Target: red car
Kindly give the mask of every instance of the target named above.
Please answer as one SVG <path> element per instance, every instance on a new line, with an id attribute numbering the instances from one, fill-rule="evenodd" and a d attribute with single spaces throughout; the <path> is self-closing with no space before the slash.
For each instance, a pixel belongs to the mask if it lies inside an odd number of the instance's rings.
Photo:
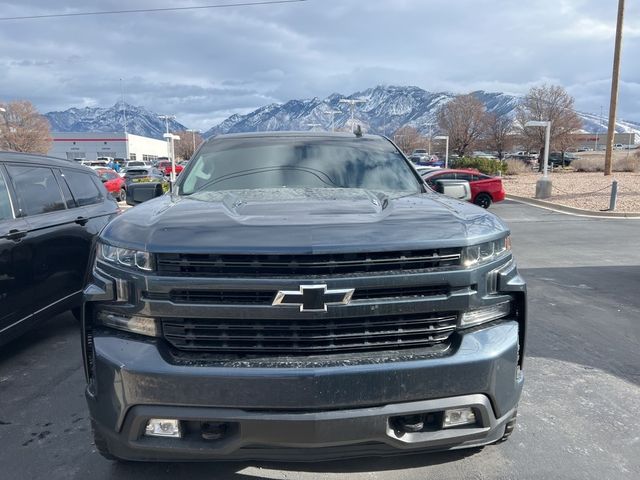
<path id="1" fill-rule="evenodd" d="M 157 163 L 156 168 L 158 168 L 164 175 L 169 176 L 171 173 L 171 161 L 166 160 L 162 160 Z M 176 163 L 175 168 L 176 176 L 180 174 L 184 168 L 184 166 L 180 164 Z"/>
<path id="2" fill-rule="evenodd" d="M 109 192 L 119 201 L 126 201 L 127 192 L 126 189 L 125 179 L 120 176 L 115 170 L 106 168 L 96 169 L 96 172 L 100 178 L 108 192 Z"/>
<path id="3" fill-rule="evenodd" d="M 503 186 L 501 177 L 494 177 L 480 173 L 478 170 L 466 170 L 440 169 L 427 172 L 422 175 L 425 181 L 431 188 L 435 189 L 436 181 L 446 179 L 465 180 L 469 182 L 471 191 L 471 201 L 475 204 L 487 209 L 493 203 L 505 200 L 505 191 Z"/>

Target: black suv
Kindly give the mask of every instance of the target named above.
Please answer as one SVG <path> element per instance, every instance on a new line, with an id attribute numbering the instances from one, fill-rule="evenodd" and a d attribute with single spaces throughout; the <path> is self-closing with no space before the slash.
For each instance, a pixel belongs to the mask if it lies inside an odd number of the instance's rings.
<path id="1" fill-rule="evenodd" d="M 78 316 L 82 300 L 82 290 L 86 280 L 87 267 L 96 235 L 118 211 L 117 204 L 106 191 L 93 171 L 74 162 L 42 156 L 0 151 L 0 344 L 7 342 L 39 321 L 69 309 L 75 309 Z"/>
<path id="2" fill-rule="evenodd" d="M 92 278 L 85 291 L 83 333 L 88 402 L 97 448 L 105 457 L 134 460 L 278 459 L 309 460 L 479 446 L 503 440 L 512 432 L 523 383 L 522 365 L 526 326 L 526 289 L 511 255 L 509 231 L 500 219 L 481 208 L 432 192 L 397 147 L 384 137 L 318 133 L 267 133 L 218 136 L 200 146 L 171 192 L 132 208 L 109 224 L 100 235 Z M 130 204 L 163 193 L 157 184 L 135 184 L 128 194 Z"/>

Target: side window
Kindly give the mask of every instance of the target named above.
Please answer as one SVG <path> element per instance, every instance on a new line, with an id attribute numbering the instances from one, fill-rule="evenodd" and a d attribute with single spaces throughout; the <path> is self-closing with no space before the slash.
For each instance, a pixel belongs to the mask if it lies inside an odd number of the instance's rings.
<path id="1" fill-rule="evenodd" d="M 472 181 L 472 176 L 471 174 L 463 173 L 457 173 L 456 175 L 456 179 L 461 180 L 468 181 Z"/>
<path id="2" fill-rule="evenodd" d="M 12 181 L 18 202 L 19 212 L 21 216 L 27 216 L 40 214 L 65 209 L 66 207 L 61 191 L 53 172 L 50 168 L 35 166 L 28 166 L 8 165 L 7 170 Z"/>
<path id="3" fill-rule="evenodd" d="M 97 181 L 97 176 L 91 173 L 78 172 L 73 170 L 63 169 L 62 174 L 72 193 L 77 206 L 84 206 L 99 203 L 102 201 L 102 195 L 92 177 Z"/>
<path id="4" fill-rule="evenodd" d="M 69 187 L 62 177 L 63 176 L 60 170 L 56 170 L 57 178 L 58 178 L 58 182 L 63 193 L 63 196 L 65 200 L 66 204 L 69 209 L 77 207 L 77 206 L 69 188 Z"/>
<path id="5" fill-rule="evenodd" d="M 3 175 L 2 171 L 0 169 L 0 221 L 14 218 L 13 217 L 13 213 L 11 201 L 8 190 L 8 187 Z"/>

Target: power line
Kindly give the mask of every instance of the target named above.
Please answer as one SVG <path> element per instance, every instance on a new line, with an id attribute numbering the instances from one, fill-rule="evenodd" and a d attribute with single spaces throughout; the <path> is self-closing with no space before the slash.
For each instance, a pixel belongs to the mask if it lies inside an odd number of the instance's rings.
<path id="1" fill-rule="evenodd" d="M 258 6 L 282 4 L 297 3 L 305 2 L 309 0 L 265 0 L 263 1 L 254 1 L 250 2 L 195 6 L 139 9 L 86 12 L 69 13 L 8 17 L 0 17 L 0 21 L 25 20 L 70 17 L 123 14 L 138 13 L 147 13 L 177 11 L 196 10 L 241 7 Z"/>

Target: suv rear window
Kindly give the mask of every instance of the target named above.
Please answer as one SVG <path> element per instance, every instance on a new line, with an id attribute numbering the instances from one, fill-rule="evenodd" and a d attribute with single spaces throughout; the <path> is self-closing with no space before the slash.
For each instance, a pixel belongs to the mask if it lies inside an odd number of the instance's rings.
<path id="1" fill-rule="evenodd" d="M 79 172 L 67 169 L 63 169 L 62 174 L 70 188 L 76 202 L 77 206 L 84 206 L 99 203 L 102 201 L 102 195 L 93 180 L 94 175 L 90 173 Z"/>
<path id="2" fill-rule="evenodd" d="M 17 198 L 21 216 L 28 216 L 51 212 L 65 209 L 66 205 L 59 186 L 52 170 L 46 167 L 34 166 L 26 166 L 8 165 L 7 170 L 12 181 Z"/>

